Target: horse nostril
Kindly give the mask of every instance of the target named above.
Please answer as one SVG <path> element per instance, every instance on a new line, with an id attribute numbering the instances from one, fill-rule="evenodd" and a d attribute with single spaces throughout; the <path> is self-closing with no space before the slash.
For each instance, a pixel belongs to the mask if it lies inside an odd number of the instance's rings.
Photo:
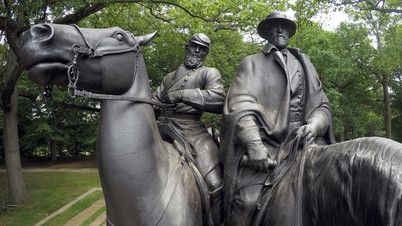
<path id="1" fill-rule="evenodd" d="M 52 27 L 50 25 L 46 24 L 39 24 L 31 27 L 30 32 L 31 36 L 34 40 L 41 41 L 45 41 L 49 40 L 53 37 L 54 31 Z"/>

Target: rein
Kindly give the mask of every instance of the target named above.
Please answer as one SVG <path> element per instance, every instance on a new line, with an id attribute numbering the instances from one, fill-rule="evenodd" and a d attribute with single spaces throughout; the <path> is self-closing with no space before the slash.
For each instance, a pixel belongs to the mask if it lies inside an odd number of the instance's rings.
<path id="1" fill-rule="evenodd" d="M 67 70 L 68 84 L 68 94 L 73 98 L 77 96 L 91 99 L 102 100 L 115 100 L 136 102 L 149 104 L 154 105 L 161 108 L 170 108 L 174 106 L 174 104 L 165 104 L 148 98 L 132 97 L 133 96 L 118 95 L 98 94 L 83 90 L 78 90 L 77 85 L 79 78 L 79 71 L 78 62 L 79 58 L 85 56 L 90 58 L 101 57 L 107 55 L 118 54 L 122 53 L 133 52 L 137 53 L 137 58 L 140 51 L 139 45 L 135 45 L 134 47 L 116 51 L 98 51 L 97 48 L 100 43 L 94 48 L 93 49 L 78 26 L 73 24 L 72 26 L 76 29 L 84 41 L 87 47 L 82 47 L 78 44 L 74 44 L 71 48 L 74 55 L 73 59 L 69 65 Z M 137 74 L 137 62 L 136 60 L 135 68 L 133 76 Z"/>

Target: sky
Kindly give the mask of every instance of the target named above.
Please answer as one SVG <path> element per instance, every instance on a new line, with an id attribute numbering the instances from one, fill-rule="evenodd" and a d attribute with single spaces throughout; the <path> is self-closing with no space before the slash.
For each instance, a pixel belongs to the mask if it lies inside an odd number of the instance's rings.
<path id="1" fill-rule="evenodd" d="M 327 14 L 320 13 L 312 19 L 317 22 L 321 23 L 322 27 L 324 30 L 333 31 L 340 25 L 340 23 L 348 20 L 348 15 L 342 11 L 338 11 L 334 12 L 333 11 Z"/>
<path id="2" fill-rule="evenodd" d="M 320 13 L 312 18 L 312 20 L 321 24 L 323 29 L 329 31 L 334 31 L 340 24 L 340 23 L 348 20 L 348 16 L 345 12 L 341 11 L 334 11 L 330 10 L 329 13 L 325 14 L 326 13 Z M 289 9 L 289 10 L 284 13 L 290 18 L 295 19 L 293 11 Z"/>

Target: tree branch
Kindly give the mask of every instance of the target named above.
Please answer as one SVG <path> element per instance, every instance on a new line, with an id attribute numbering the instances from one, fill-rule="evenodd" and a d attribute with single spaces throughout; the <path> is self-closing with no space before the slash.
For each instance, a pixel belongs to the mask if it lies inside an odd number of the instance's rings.
<path id="1" fill-rule="evenodd" d="M 73 24 L 77 23 L 81 20 L 90 15 L 98 11 L 99 11 L 109 5 L 111 3 L 98 3 L 96 4 L 89 4 L 82 8 L 76 11 L 72 14 L 67 15 L 61 18 L 59 18 L 53 21 L 54 23 L 65 24 Z"/>
<path id="2" fill-rule="evenodd" d="M 37 94 L 36 96 L 34 93 L 23 91 L 19 91 L 18 94 L 18 96 L 27 98 L 28 99 L 32 101 L 33 102 L 35 102 L 37 98 Z"/>
<path id="3" fill-rule="evenodd" d="M 384 13 L 393 13 L 402 14 L 402 8 L 385 8 L 385 5 L 378 7 L 378 6 L 381 1 L 378 1 L 377 4 L 371 4 L 370 3 L 368 7 L 362 7 L 364 6 L 358 7 L 362 10 L 372 11 L 376 11 Z M 341 6 L 345 6 L 349 5 L 352 6 L 356 6 L 360 4 L 366 2 L 361 0 L 353 1 L 341 1 L 339 2 L 335 0 L 330 1 L 336 6 L 338 7 Z"/>
<path id="4" fill-rule="evenodd" d="M 150 2 L 145 0 L 112 0 L 108 2 L 111 3 L 144 3 L 161 4 L 173 6 L 178 8 L 184 11 L 185 13 L 194 18 L 197 18 L 207 22 L 229 22 L 227 21 L 222 21 L 215 19 L 203 17 L 195 14 L 189 10 L 185 7 L 178 3 L 168 1 L 160 0 L 155 0 Z"/>
<path id="5" fill-rule="evenodd" d="M 165 18 L 160 15 L 157 15 L 152 8 L 153 7 L 149 7 L 144 4 L 139 3 L 140 5 L 149 10 L 150 14 L 157 19 L 162 20 L 164 22 L 168 23 L 172 21 L 172 19 Z"/>

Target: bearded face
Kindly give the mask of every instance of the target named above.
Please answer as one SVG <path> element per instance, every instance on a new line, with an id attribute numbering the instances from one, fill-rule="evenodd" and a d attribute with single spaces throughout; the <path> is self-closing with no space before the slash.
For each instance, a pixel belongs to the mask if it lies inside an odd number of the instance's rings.
<path id="1" fill-rule="evenodd" d="M 271 25 L 268 31 L 268 41 L 272 44 L 276 46 L 279 50 L 282 50 L 284 48 L 286 48 L 289 42 L 289 28 L 281 24 L 274 24 L 272 25 Z"/>
<path id="2" fill-rule="evenodd" d="M 203 63 L 203 61 L 207 55 L 208 53 L 208 48 L 204 46 L 193 43 L 190 42 L 190 43 L 186 45 L 185 62 L 184 61 L 185 66 L 192 69 L 197 68 Z"/>

